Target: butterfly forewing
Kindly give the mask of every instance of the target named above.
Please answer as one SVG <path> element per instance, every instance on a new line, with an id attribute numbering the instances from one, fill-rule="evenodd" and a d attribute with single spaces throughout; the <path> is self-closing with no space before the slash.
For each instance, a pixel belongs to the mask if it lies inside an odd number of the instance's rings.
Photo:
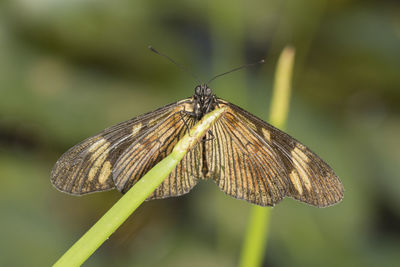
<path id="1" fill-rule="evenodd" d="M 278 177 L 275 178 L 288 181 L 287 195 L 303 202 L 320 207 L 328 206 L 339 202 L 343 197 L 344 190 L 342 185 L 332 168 L 308 148 L 290 136 L 235 105 L 220 99 L 221 104 L 227 105 L 231 108 L 231 112 L 236 115 L 238 119 L 252 130 L 249 136 L 253 135 L 264 140 L 264 142 L 275 151 L 275 155 L 280 158 L 281 165 L 280 168 L 286 170 L 286 179 Z"/>
<path id="2" fill-rule="evenodd" d="M 54 186 L 62 191 L 73 194 L 82 194 L 113 189 L 115 186 L 112 176 L 115 163 L 124 151 L 142 136 L 147 134 L 158 123 L 165 120 L 172 114 L 179 112 L 185 108 L 190 99 L 186 99 L 176 103 L 170 104 L 148 113 L 124 122 L 120 123 L 105 130 L 96 135 L 85 140 L 79 144 L 73 147 L 63 154 L 54 167 L 51 174 L 51 180 Z"/>

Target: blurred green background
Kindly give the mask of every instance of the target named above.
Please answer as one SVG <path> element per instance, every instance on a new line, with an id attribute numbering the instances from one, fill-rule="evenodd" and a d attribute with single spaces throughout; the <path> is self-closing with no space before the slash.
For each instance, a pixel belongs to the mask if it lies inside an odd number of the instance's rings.
<path id="1" fill-rule="evenodd" d="M 397 1 L 315 0 L 246 1 L 154 0 L 81 1 L 18 0 L 0 2 L 0 203 L 1 207 L 0 232 L 0 266 L 50 266 L 121 196 L 119 192 L 112 191 L 79 197 L 66 195 L 53 188 L 49 180 L 51 168 L 61 154 L 75 144 L 109 126 L 192 95 L 196 80 L 146 48 L 150 44 L 169 55 L 205 80 L 234 67 L 265 58 L 266 64 L 217 79 L 211 86 L 217 95 L 247 109 L 263 119 L 267 120 L 275 65 L 280 52 L 289 43 L 296 48 L 292 99 L 287 131 L 315 151 L 335 169 L 346 189 L 343 203 L 321 210 L 287 198 L 273 209 L 264 266 L 393 266 L 400 262 L 400 77 L 400 5 Z M 86 266 L 237 266 L 250 204 L 225 196 L 211 181 L 201 183 L 183 197 L 147 202 L 86 262 Z"/>

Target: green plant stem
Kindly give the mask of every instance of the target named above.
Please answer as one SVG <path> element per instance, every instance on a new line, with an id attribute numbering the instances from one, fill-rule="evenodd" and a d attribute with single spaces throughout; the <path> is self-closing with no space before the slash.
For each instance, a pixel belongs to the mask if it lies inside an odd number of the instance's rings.
<path id="1" fill-rule="evenodd" d="M 289 46 L 285 47 L 280 56 L 276 70 L 274 82 L 274 88 L 271 102 L 270 117 L 270 123 L 276 127 L 281 129 L 285 128 L 287 118 L 289 111 L 289 107 L 291 92 L 291 86 L 292 76 L 294 61 L 295 51 L 293 47 Z"/>
<path id="2" fill-rule="evenodd" d="M 170 155 L 165 158 L 156 165 L 148 172 L 117 202 L 110 208 L 98 222 L 94 225 L 53 265 L 55 266 L 79 266 L 122 224 L 136 209 L 162 182 L 176 166 L 188 151 L 201 139 L 216 120 L 225 112 L 225 108 L 220 108 L 204 116 L 176 145 Z"/>
<path id="3" fill-rule="evenodd" d="M 244 267 L 260 267 L 263 261 L 268 233 L 268 227 L 270 216 L 270 209 L 268 208 L 257 206 L 252 206 L 250 212 L 249 219 L 241 255 L 239 266 Z M 282 52 L 278 62 L 275 74 L 275 79 L 270 114 L 270 123 L 279 128 L 284 128 L 289 110 L 289 104 L 291 92 L 291 82 L 294 59 L 295 52 L 292 47 L 286 47 Z"/>

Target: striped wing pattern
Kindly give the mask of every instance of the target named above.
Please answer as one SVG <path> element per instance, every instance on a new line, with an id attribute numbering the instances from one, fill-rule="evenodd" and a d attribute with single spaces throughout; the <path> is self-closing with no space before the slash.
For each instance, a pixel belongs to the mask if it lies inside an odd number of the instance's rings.
<path id="1" fill-rule="evenodd" d="M 246 125 L 250 132 L 246 137 L 252 136 L 256 136 L 261 140 L 265 147 L 271 148 L 274 152 L 275 157 L 280 159 L 280 169 L 285 171 L 279 172 L 282 176 L 278 176 L 274 179 L 280 180 L 282 184 L 286 182 L 286 195 L 309 204 L 320 207 L 324 207 L 332 205 L 338 202 L 343 198 L 344 192 L 343 186 L 331 167 L 309 149 L 292 137 L 237 106 L 223 100 L 219 100 L 220 104 L 229 106 L 231 113 L 235 115 L 240 124 Z M 270 156 L 264 154 L 265 159 L 271 160 Z"/>
<path id="2" fill-rule="evenodd" d="M 175 145 L 186 132 L 188 127 L 192 127 L 195 123 L 194 119 L 188 115 L 177 112 L 172 114 L 153 128 L 151 134 L 143 135 L 129 147 L 125 151 L 119 158 L 116 163 L 113 172 L 113 180 L 118 190 L 124 193 L 130 189 L 137 181 L 155 165 L 164 158 L 171 153 Z M 197 182 L 198 177 L 200 177 L 200 150 L 201 146 L 197 145 L 195 148 L 188 152 L 182 160 L 174 170 L 153 193 L 149 198 L 151 199 L 182 195 L 188 192 Z"/>
<path id="3" fill-rule="evenodd" d="M 286 194 L 288 181 L 286 173 L 280 158 L 268 143 L 264 142 L 260 136 L 254 135 L 247 125 L 240 121 L 234 111 L 231 109 L 226 112 L 224 116 L 218 120 L 211 130 L 216 138 L 212 141 L 206 143 L 208 156 L 209 174 L 210 178 L 214 179 L 220 189 L 229 195 L 239 199 L 243 199 L 255 204 L 263 206 L 267 205 L 272 206 L 281 200 Z"/>

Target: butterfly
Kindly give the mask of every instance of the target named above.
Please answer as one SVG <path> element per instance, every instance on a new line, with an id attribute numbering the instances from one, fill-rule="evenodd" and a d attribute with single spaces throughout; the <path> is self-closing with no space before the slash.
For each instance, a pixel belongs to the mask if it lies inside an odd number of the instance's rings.
<path id="1" fill-rule="evenodd" d="M 205 83 L 196 87 L 192 97 L 170 104 L 153 111 L 113 126 L 81 142 L 65 152 L 56 163 L 51 173 L 51 182 L 58 189 L 64 192 L 76 195 L 108 190 L 115 188 L 123 193 L 127 192 L 142 176 L 171 152 L 175 145 L 204 115 L 218 107 L 225 107 L 226 111 L 215 123 L 201 141 L 189 151 L 175 168 L 156 190 L 149 196 L 147 200 L 164 198 L 186 194 L 201 180 L 213 180 L 221 190 L 230 196 L 262 206 L 273 206 L 287 196 L 317 207 L 326 207 L 342 201 L 344 191 L 343 186 L 331 167 L 304 145 L 287 134 L 241 108 L 216 96 Z"/>

